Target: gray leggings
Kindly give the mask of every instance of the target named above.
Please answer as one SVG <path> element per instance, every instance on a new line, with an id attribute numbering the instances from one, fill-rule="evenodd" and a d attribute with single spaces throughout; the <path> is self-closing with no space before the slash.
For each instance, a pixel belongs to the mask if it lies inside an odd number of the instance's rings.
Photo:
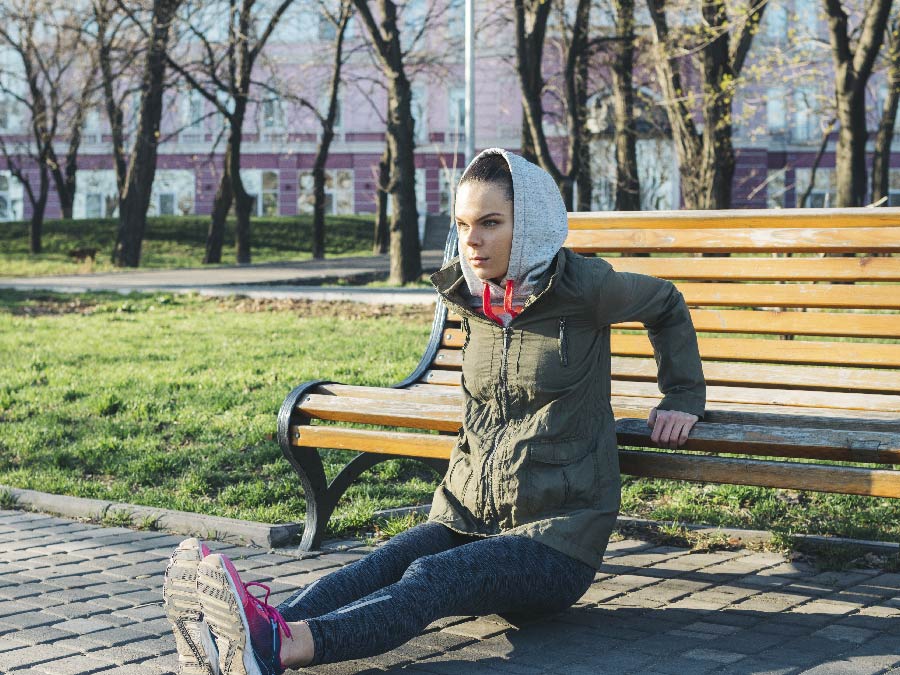
<path id="1" fill-rule="evenodd" d="M 371 553 L 299 590 L 277 607 L 287 621 L 307 621 L 314 641 L 313 665 L 360 658 L 386 652 L 412 639 L 434 620 L 446 616 L 515 613 L 542 614 L 564 610 L 581 597 L 593 581 L 595 570 L 590 566 L 522 535 L 477 538 L 459 534 L 438 523 L 424 523 L 404 532 Z"/>

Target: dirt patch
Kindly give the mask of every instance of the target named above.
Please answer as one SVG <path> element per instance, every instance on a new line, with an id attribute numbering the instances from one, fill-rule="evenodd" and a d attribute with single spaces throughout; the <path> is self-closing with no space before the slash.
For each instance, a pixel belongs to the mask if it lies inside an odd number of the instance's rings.
<path id="1" fill-rule="evenodd" d="M 355 319 L 368 319 L 388 316 L 394 318 L 427 321 L 433 317 L 434 309 L 432 305 L 403 305 L 362 303 L 347 301 L 325 301 L 302 299 L 271 299 L 237 297 L 233 298 L 218 298 L 214 300 L 220 308 L 243 313 L 270 312 L 290 312 L 305 317 Z"/>
<path id="2" fill-rule="evenodd" d="M 35 317 L 71 314 L 78 314 L 87 315 L 92 313 L 96 310 L 98 302 L 90 300 L 85 300 L 79 297 L 72 298 L 66 297 L 40 296 L 33 296 L 24 301 L 5 303 L 0 303 L 0 313 L 7 313 L 16 316 L 31 316 Z"/>

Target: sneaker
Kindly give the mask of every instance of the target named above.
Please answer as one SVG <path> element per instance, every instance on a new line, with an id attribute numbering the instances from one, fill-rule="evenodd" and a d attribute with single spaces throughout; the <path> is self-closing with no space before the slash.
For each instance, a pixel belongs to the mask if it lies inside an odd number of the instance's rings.
<path id="1" fill-rule="evenodd" d="M 277 609 L 268 604 L 270 590 L 267 586 L 254 582 L 246 584 L 242 582 L 236 569 L 227 557 L 220 555 L 212 555 L 203 559 L 198 568 L 197 588 L 203 615 L 211 630 L 219 653 L 219 668 L 224 675 L 280 675 L 285 670 L 280 658 L 282 637 L 292 637 L 286 622 Z M 262 600 L 251 594 L 247 589 L 252 586 L 259 586 L 267 592 Z"/>
<path id="2" fill-rule="evenodd" d="M 196 585 L 198 565 L 203 557 L 209 555 L 209 549 L 194 537 L 182 542 L 172 554 L 165 573 L 163 593 L 166 616 L 172 625 L 178 654 L 180 675 L 219 675 L 218 655 L 207 625 L 203 620 Z"/>

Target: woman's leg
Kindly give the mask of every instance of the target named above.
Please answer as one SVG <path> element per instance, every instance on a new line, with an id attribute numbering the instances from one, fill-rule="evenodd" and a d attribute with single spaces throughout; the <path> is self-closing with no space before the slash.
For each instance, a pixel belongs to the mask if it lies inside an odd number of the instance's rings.
<path id="1" fill-rule="evenodd" d="M 277 608 L 286 621 L 293 622 L 326 614 L 398 581 L 413 561 L 423 556 L 435 554 L 469 542 L 472 538 L 459 534 L 438 523 L 428 523 L 418 525 L 396 536 L 366 556 L 319 579 L 299 590 L 281 604 Z"/>
<path id="2" fill-rule="evenodd" d="M 571 605 L 588 589 L 594 577 L 594 568 L 523 536 L 500 536 L 476 541 L 441 552 L 421 557 L 411 563 L 398 581 L 338 609 L 295 625 L 294 633 L 312 641 L 312 663 L 286 659 L 284 666 L 299 666 L 355 659 L 385 652 L 410 640 L 437 618 L 454 615 L 477 615 L 508 612 L 539 613 L 559 611 Z M 309 648 L 295 651 L 286 643 L 281 655 L 309 653 Z"/>

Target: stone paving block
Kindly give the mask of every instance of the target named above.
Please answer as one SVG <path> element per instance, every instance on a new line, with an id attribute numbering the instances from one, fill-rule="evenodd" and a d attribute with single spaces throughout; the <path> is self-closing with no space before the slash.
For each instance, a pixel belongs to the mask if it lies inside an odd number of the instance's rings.
<path id="1" fill-rule="evenodd" d="M 478 639 L 482 640 L 507 631 L 513 628 L 507 623 L 500 623 L 481 617 L 472 620 L 454 624 L 443 629 L 446 632 L 454 634 Z"/>
<path id="2" fill-rule="evenodd" d="M 18 649 L 0 652 L 0 672 L 8 672 L 15 669 L 29 667 L 62 657 L 66 657 L 74 653 L 74 651 L 63 649 L 49 651 L 45 646 L 28 646 Z"/>
<path id="3" fill-rule="evenodd" d="M 174 673 L 177 669 L 178 664 L 177 659 L 177 655 L 171 654 L 167 654 L 140 661 L 138 665 L 144 668 L 150 668 L 160 675 Z"/>
<path id="4" fill-rule="evenodd" d="M 106 630 L 115 627 L 109 621 L 101 618 L 78 618 L 64 621 L 52 625 L 56 629 L 83 636 L 88 634 Z"/>
<path id="5" fill-rule="evenodd" d="M 41 669 L 45 671 L 48 675 L 89 675 L 96 672 L 103 671 L 116 665 L 112 662 L 96 659 L 89 655 L 77 654 L 42 664 Z"/>
<path id="6" fill-rule="evenodd" d="M 875 636 L 876 632 L 868 629 L 843 625 L 830 625 L 813 633 L 814 636 L 819 637 L 858 644 L 865 642 Z"/>
<path id="7" fill-rule="evenodd" d="M 702 675 L 722 667 L 721 663 L 715 661 L 692 659 L 686 658 L 685 656 L 675 654 L 663 659 L 658 659 L 648 666 L 646 670 L 638 671 L 643 675 Z"/>

